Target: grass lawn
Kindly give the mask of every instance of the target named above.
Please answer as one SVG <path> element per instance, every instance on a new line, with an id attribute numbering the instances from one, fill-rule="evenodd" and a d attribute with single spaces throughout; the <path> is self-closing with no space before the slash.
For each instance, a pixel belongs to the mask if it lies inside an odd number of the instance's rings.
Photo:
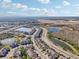
<path id="1" fill-rule="evenodd" d="M 27 56 L 23 56 L 23 59 L 32 59 L 28 54 Z"/>

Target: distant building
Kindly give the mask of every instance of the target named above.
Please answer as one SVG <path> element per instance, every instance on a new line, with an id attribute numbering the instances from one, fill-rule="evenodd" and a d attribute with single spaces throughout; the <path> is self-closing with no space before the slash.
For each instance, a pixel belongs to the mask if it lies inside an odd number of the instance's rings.
<path id="1" fill-rule="evenodd" d="M 16 42 L 16 39 L 14 38 L 6 38 L 8 39 L 1 40 L 1 44 L 5 45 L 8 44 L 6 45 L 11 45 Z"/>
<path id="2" fill-rule="evenodd" d="M 18 46 L 15 38 L 6 38 L 8 39 L 1 40 L 1 44 L 4 45 L 9 45 L 13 48 L 17 47 Z"/>
<path id="3" fill-rule="evenodd" d="M 22 39 L 20 43 L 23 45 L 31 44 L 31 43 L 30 39 L 25 39 L 24 37 L 23 41 Z"/>
<path id="4" fill-rule="evenodd" d="M 16 58 L 21 56 L 21 51 L 20 53 L 19 49 L 16 49 L 13 54 L 13 58 L 14 56 Z"/>
<path id="5" fill-rule="evenodd" d="M 9 45 L 13 48 L 20 46 L 15 42 L 16 43 L 14 43 L 11 45 Z"/>

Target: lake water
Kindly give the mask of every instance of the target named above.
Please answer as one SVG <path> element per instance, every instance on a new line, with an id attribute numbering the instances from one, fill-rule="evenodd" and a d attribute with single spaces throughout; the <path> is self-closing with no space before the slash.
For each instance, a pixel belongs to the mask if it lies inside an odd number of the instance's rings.
<path id="1" fill-rule="evenodd" d="M 50 27 L 49 29 L 48 27 L 48 32 L 60 32 L 61 30 L 61 28 L 59 27 Z"/>

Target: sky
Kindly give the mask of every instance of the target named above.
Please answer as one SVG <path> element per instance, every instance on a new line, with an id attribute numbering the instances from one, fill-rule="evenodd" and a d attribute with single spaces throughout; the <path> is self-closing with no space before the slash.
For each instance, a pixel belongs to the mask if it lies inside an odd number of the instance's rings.
<path id="1" fill-rule="evenodd" d="M 79 0 L 0 0 L 0 16 L 79 16 Z"/>

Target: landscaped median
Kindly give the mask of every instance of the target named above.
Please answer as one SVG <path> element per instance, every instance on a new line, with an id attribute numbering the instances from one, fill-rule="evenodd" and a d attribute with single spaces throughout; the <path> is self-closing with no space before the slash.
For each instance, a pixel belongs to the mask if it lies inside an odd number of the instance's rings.
<path id="1" fill-rule="evenodd" d="M 26 51 L 28 51 L 22 47 L 21 49 L 20 47 L 20 51 L 23 59 L 32 59 L 28 54 Z"/>
<path id="2" fill-rule="evenodd" d="M 74 54 L 79 55 L 79 48 L 76 44 L 75 46 L 75 43 L 70 41 L 71 40 L 62 40 L 62 38 L 57 38 L 59 37 L 53 36 L 52 32 L 51 34 L 49 31 L 47 35 L 50 40 L 51 38 L 51 40 L 55 45 L 59 46 L 65 50 L 69 52 L 72 52 Z"/>

